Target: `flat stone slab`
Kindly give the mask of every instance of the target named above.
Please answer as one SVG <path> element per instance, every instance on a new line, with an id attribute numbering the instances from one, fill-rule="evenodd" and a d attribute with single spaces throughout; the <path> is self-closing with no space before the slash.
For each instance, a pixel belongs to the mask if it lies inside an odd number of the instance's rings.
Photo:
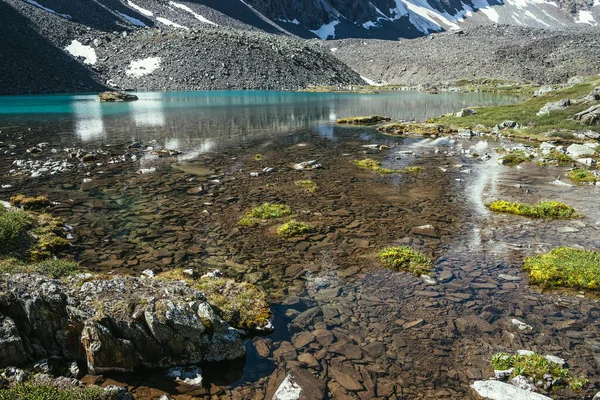
<path id="1" fill-rule="evenodd" d="M 551 398 L 540 394 L 521 389 L 510 384 L 498 381 L 490 380 L 488 381 L 476 381 L 471 386 L 475 392 L 484 398 L 492 400 L 504 400 L 508 399 L 513 400 L 551 400 Z"/>

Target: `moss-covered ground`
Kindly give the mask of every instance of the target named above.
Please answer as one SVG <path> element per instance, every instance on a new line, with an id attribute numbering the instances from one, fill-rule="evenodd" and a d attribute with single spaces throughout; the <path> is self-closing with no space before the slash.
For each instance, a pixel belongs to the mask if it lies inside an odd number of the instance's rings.
<path id="1" fill-rule="evenodd" d="M 417 276 L 428 274 L 433 267 L 432 261 L 425 255 L 407 246 L 398 246 L 396 247 L 388 247 L 379 252 L 377 256 L 378 260 L 387 268 L 396 271 L 407 271 L 412 273 Z"/>
<path id="2" fill-rule="evenodd" d="M 561 219 L 562 218 L 573 218 L 582 217 L 571 206 L 555 201 L 542 201 L 537 204 L 532 205 L 516 202 L 511 202 L 503 200 L 497 200 L 485 205 L 492 211 L 507 214 L 512 214 L 534 218 L 548 219 L 553 218 Z"/>
<path id="3" fill-rule="evenodd" d="M 552 250 L 548 253 L 526 258 L 524 262 L 524 270 L 529 273 L 529 279 L 530 283 L 550 288 L 555 287 L 564 287 L 577 289 L 600 290 L 600 252 L 565 247 L 561 247 Z"/>

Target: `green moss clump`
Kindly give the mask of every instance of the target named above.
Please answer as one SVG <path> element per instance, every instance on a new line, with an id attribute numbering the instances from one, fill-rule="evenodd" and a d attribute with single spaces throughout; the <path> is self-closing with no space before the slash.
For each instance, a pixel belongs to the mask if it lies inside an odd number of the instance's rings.
<path id="1" fill-rule="evenodd" d="M 530 161 L 534 158 L 533 155 L 527 156 L 523 150 L 511 150 L 506 152 L 504 156 L 500 159 L 503 165 L 518 165 L 524 162 Z"/>
<path id="2" fill-rule="evenodd" d="M 254 159 L 258 161 L 259 160 L 261 159 L 261 155 L 257 153 L 256 155 L 255 153 Z"/>
<path id="3" fill-rule="evenodd" d="M 553 250 L 546 254 L 533 256 L 525 259 L 523 269 L 529 273 L 529 279 L 530 283 L 546 287 L 565 287 L 579 289 L 597 290 L 600 289 L 600 252 L 576 249 L 567 247 L 560 247 Z"/>
<path id="4" fill-rule="evenodd" d="M 497 200 L 485 205 L 492 211 L 502 213 L 519 215 L 534 218 L 555 218 L 559 219 L 570 218 L 578 218 L 583 216 L 577 213 L 571 206 L 555 201 L 542 201 L 535 205 L 530 205 L 517 202 L 511 202 L 503 200 Z"/>
<path id="5" fill-rule="evenodd" d="M 0 261 L 0 274 L 36 273 L 57 279 L 75 275 L 82 272 L 82 271 L 77 263 L 69 260 L 53 259 L 48 259 L 37 263 L 27 264 L 14 259 L 9 259 L 7 260 Z"/>
<path id="6" fill-rule="evenodd" d="M 379 252 L 377 256 L 380 262 L 386 267 L 395 271 L 404 270 L 411 272 L 416 276 L 420 276 L 424 274 L 428 274 L 433 267 L 434 266 L 427 256 L 406 246 L 399 246 L 397 247 L 389 247 Z"/>
<path id="7" fill-rule="evenodd" d="M 219 316 L 237 329 L 250 330 L 258 330 L 268 326 L 272 315 L 264 293 L 254 285 L 246 282 L 236 282 L 232 279 L 211 277 L 196 279 L 184 274 L 182 269 L 175 269 L 159 274 L 156 278 L 172 280 L 183 280 L 204 294 Z"/>
<path id="8" fill-rule="evenodd" d="M 304 235 L 313 232 L 314 230 L 313 226 L 295 220 L 291 220 L 278 228 L 277 232 L 279 237 L 283 238 L 287 238 Z"/>
<path id="9" fill-rule="evenodd" d="M 559 165 L 566 165 L 571 164 L 573 163 L 573 159 L 566 154 L 558 151 L 554 149 L 552 149 L 545 157 L 545 159 L 556 162 Z"/>
<path id="10" fill-rule="evenodd" d="M 567 172 L 567 177 L 572 180 L 578 183 L 594 183 L 600 181 L 600 177 L 595 175 L 591 171 L 582 169 L 575 169 Z"/>
<path id="11" fill-rule="evenodd" d="M 354 164 L 360 168 L 367 169 L 377 172 L 381 174 L 392 174 L 398 172 L 393 169 L 385 168 L 381 167 L 381 162 L 369 158 L 361 160 L 354 160 Z"/>
<path id="12" fill-rule="evenodd" d="M 545 381 L 544 375 L 551 375 L 553 380 L 558 378 L 562 378 L 567 386 L 575 390 L 581 389 L 588 382 L 586 378 L 577 378 L 567 369 L 554 362 L 550 361 L 545 357 L 536 353 L 524 355 L 512 355 L 504 352 L 493 354 L 491 361 L 491 367 L 495 370 L 507 370 L 512 368 L 513 372 L 509 379 L 519 375 L 531 378 L 536 382 L 541 381 Z"/>
<path id="13" fill-rule="evenodd" d="M 240 219 L 238 223 L 240 226 L 247 227 L 255 226 L 262 220 L 274 219 L 282 217 L 293 214 L 288 206 L 281 204 L 275 204 L 265 203 L 260 206 L 254 208 L 247 212 L 244 217 Z"/>
<path id="14" fill-rule="evenodd" d="M 392 120 L 390 118 L 377 115 L 373 115 L 369 116 L 365 116 L 349 117 L 339 119 L 335 122 L 338 124 L 363 125 L 374 125 L 383 122 Z"/>
<path id="15" fill-rule="evenodd" d="M 10 201 L 11 205 L 16 207 L 20 207 L 25 210 L 37 210 L 45 208 L 52 204 L 47 198 L 43 196 L 29 197 L 19 194 L 20 195 L 11 196 Z"/>
<path id="16" fill-rule="evenodd" d="M 17 399 L 22 400 L 117 400 L 117 392 L 106 392 L 100 387 L 93 386 L 87 387 L 60 387 L 49 384 L 28 382 L 26 383 L 18 383 L 10 386 L 4 389 L 0 389 L 0 400 L 13 400 Z"/>
<path id="17" fill-rule="evenodd" d="M 314 182 L 311 180 L 299 180 L 295 182 L 296 186 L 304 188 L 307 192 L 314 193 L 318 189 L 318 185 Z"/>

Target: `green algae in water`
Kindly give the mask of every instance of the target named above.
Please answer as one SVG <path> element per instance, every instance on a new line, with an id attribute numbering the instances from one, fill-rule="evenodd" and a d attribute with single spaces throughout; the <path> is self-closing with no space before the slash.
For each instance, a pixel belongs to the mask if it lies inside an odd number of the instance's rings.
<path id="1" fill-rule="evenodd" d="M 434 266 L 431 260 L 423 254 L 406 246 L 399 246 L 395 247 L 389 247 L 379 252 L 377 256 L 378 260 L 387 268 L 396 271 L 402 270 L 411 272 L 416 276 L 420 276 L 424 274 L 428 274 L 433 267 Z"/>
<path id="2" fill-rule="evenodd" d="M 279 237 L 283 238 L 287 238 L 304 235 L 313 232 L 314 230 L 313 226 L 305 223 L 299 222 L 295 220 L 291 220 L 278 228 L 277 233 Z"/>
<path id="3" fill-rule="evenodd" d="M 262 220 L 274 219 L 284 217 L 292 214 L 291 210 L 288 206 L 281 204 L 275 204 L 265 203 L 260 206 L 254 208 L 247 212 L 245 215 L 238 223 L 240 226 L 249 227 L 256 225 Z"/>
<path id="4" fill-rule="evenodd" d="M 577 289 L 600 290 L 600 252 L 570 248 L 568 247 L 560 247 L 553 250 L 546 254 L 533 256 L 525 259 L 523 269 L 529 273 L 529 279 L 530 283 L 546 287 L 563 287 Z"/>
<path id="5" fill-rule="evenodd" d="M 537 219 L 552 218 L 560 219 L 571 218 L 579 218 L 583 216 L 578 213 L 569 205 L 554 201 L 542 201 L 535 205 L 531 205 L 517 202 L 511 202 L 503 200 L 497 200 L 485 205 L 492 211 L 500 213 L 519 215 Z"/>

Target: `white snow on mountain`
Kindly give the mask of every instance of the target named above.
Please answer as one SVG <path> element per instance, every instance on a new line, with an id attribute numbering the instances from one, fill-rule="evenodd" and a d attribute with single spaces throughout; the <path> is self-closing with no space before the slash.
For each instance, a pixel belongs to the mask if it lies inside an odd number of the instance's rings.
<path id="1" fill-rule="evenodd" d="M 597 26 L 598 24 L 595 20 L 593 15 L 590 11 L 586 10 L 581 10 L 576 17 L 575 20 L 576 23 L 584 24 L 588 24 L 593 26 Z"/>
<path id="2" fill-rule="evenodd" d="M 94 48 L 90 46 L 84 45 L 77 40 L 72 40 L 71 44 L 64 49 L 74 57 L 80 57 L 84 59 L 83 63 L 85 64 L 94 65 L 97 61 L 97 55 Z"/>
<path id="3" fill-rule="evenodd" d="M 189 30 L 189 28 L 185 26 L 181 25 L 162 17 L 156 17 L 156 20 L 161 23 L 165 25 L 174 27 L 176 28 Z"/>
<path id="4" fill-rule="evenodd" d="M 217 24 L 207 19 L 201 15 L 196 13 L 192 9 L 187 6 L 183 4 L 174 2 L 175 1 L 170 1 L 169 4 L 175 7 L 183 10 L 187 12 L 192 14 L 195 18 L 204 23 L 212 24 L 213 25 L 217 25 Z"/>
<path id="5" fill-rule="evenodd" d="M 319 29 L 315 30 L 311 30 L 311 33 L 312 32 L 320 38 L 324 40 L 330 38 L 335 39 L 335 26 L 340 22 L 336 20 L 331 22 L 327 24 L 323 24 Z"/>
<path id="6" fill-rule="evenodd" d="M 115 12 L 116 13 L 128 21 L 132 24 L 136 26 L 144 27 L 148 25 L 145 24 L 141 21 L 140 20 L 123 13 L 119 12 L 118 10 L 114 10 Z"/>
<path id="7" fill-rule="evenodd" d="M 130 1 L 127 1 L 127 5 L 144 15 L 150 17 L 154 15 L 153 12 L 150 11 L 141 7 L 138 5 Z"/>
<path id="8" fill-rule="evenodd" d="M 43 10 L 61 17 L 68 19 L 72 19 L 71 15 L 66 14 L 62 14 L 55 11 L 42 5 L 39 3 L 33 0 L 25 0 L 26 2 L 39 8 Z"/>
<path id="9" fill-rule="evenodd" d="M 152 73 L 160 67 L 161 58 L 157 57 L 150 57 L 148 58 L 142 59 L 131 62 L 126 72 L 127 75 L 135 77 L 141 77 Z"/>

